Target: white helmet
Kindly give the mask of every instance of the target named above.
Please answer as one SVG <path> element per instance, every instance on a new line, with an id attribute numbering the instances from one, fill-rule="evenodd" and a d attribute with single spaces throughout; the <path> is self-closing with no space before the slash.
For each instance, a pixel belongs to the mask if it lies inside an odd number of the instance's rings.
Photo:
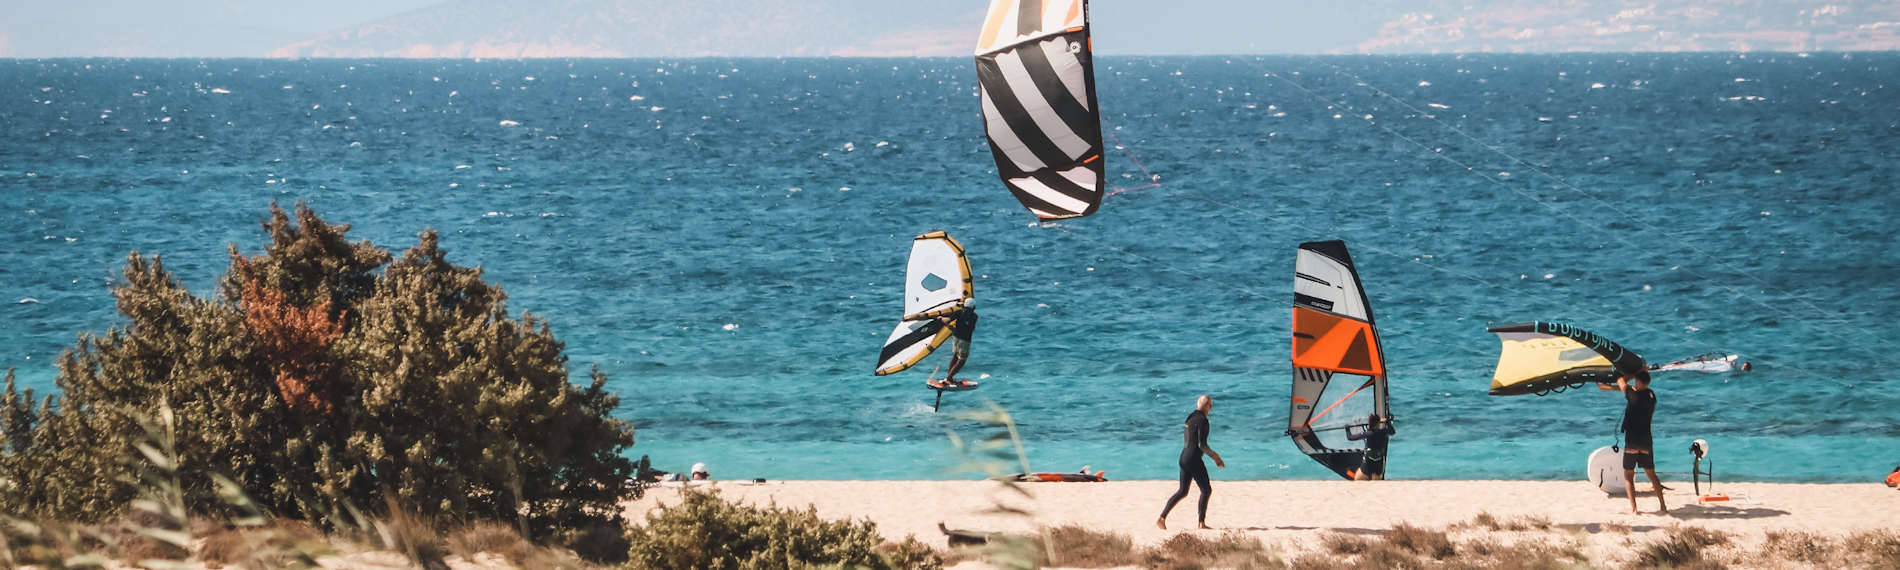
<path id="1" fill-rule="evenodd" d="M 689 474 L 710 474 L 706 466 L 703 462 L 699 462 L 692 465 Z"/>

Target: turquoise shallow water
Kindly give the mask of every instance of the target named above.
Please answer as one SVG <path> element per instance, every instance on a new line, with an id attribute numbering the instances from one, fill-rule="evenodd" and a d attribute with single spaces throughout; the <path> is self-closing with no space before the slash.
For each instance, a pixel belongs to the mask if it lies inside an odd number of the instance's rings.
<path id="1" fill-rule="evenodd" d="M 675 470 L 703 460 L 722 478 L 956 478 L 944 430 L 970 427 L 931 411 L 923 377 L 942 355 L 899 377 L 871 377 L 875 354 L 901 308 L 899 279 L 911 235 L 947 229 L 969 248 L 985 319 L 968 373 L 989 375 L 981 391 L 945 397 L 946 413 L 994 401 L 1015 414 L 1036 469 L 1072 470 L 1088 463 L 1116 478 L 1173 478 L 1180 423 L 1196 393 L 1215 394 L 1213 445 L 1231 461 L 1217 479 L 1330 477 L 1284 440 L 1292 247 L 1304 239 L 1345 238 L 1354 252 L 1386 339 L 1398 425 L 1390 467 L 1393 478 L 1578 478 L 1587 452 L 1611 441 L 1621 399 L 1596 392 L 1498 399 L 1485 394 L 1497 347 L 1486 324 L 1541 319 L 1575 322 L 1659 361 L 1717 349 L 1740 352 L 1759 366 L 1751 375 L 1660 376 L 1656 434 L 1664 471 L 1687 472 L 1689 439 L 1711 440 L 1722 477 L 1806 481 L 1873 481 L 1900 462 L 1900 396 L 1894 379 L 1900 198 L 1900 54 L 1701 54 L 1423 57 L 1102 58 L 1097 71 L 1107 126 L 1163 184 L 1110 197 L 1097 217 L 1039 227 L 994 179 L 967 60 L 401 61 L 0 60 L 0 363 L 40 390 L 52 386 L 52 361 L 77 333 L 116 325 L 108 290 L 129 250 L 161 254 L 192 288 L 209 294 L 231 243 L 255 252 L 268 201 L 306 201 L 362 238 L 401 248 L 425 225 L 442 231 L 453 261 L 482 265 L 522 309 L 550 318 L 578 373 L 596 363 L 610 375 L 640 433 L 633 450 Z M 1109 155 L 1116 188 L 1142 184 L 1130 155 Z"/>

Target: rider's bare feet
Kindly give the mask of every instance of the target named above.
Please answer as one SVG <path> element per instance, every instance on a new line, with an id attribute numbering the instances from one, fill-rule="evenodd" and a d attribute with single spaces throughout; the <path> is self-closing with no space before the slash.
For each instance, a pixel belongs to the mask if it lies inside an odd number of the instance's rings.
<path id="1" fill-rule="evenodd" d="M 1162 529 L 1166 529 L 1165 518 L 1157 518 L 1157 524 L 1158 528 Z"/>
<path id="2" fill-rule="evenodd" d="M 1198 529 L 1205 530 L 1212 530 L 1212 527 L 1207 526 L 1205 523 L 1202 523 L 1198 524 Z"/>

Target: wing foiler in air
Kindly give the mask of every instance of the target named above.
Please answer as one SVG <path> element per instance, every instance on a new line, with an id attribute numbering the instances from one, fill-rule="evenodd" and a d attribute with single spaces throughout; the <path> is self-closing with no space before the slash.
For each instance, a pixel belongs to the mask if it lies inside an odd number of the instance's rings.
<path id="1" fill-rule="evenodd" d="M 1391 420 L 1384 355 L 1367 297 L 1343 241 L 1305 242 L 1297 250 L 1292 317 L 1292 390 L 1287 434 L 1301 451 L 1346 479 L 1384 477 L 1385 437 L 1369 434 L 1371 414 Z M 1378 472 L 1364 473 L 1370 467 Z"/>
<path id="2" fill-rule="evenodd" d="M 880 376 L 896 373 L 909 368 L 927 356 L 951 336 L 952 331 L 935 317 L 951 313 L 968 304 L 974 297 L 972 276 L 967 258 L 961 245 L 944 232 L 938 231 L 917 236 L 913 241 L 905 275 L 904 314 L 881 350 L 875 373 Z"/>
<path id="3" fill-rule="evenodd" d="M 1587 383 L 1613 383 L 1620 373 L 1634 374 L 1648 369 L 1648 365 L 1640 355 L 1592 332 L 1566 324 L 1541 321 L 1494 326 L 1487 330 L 1500 338 L 1502 349 L 1489 391 L 1494 396 L 1530 394 L 1544 395 L 1582 386 Z"/>
<path id="4" fill-rule="evenodd" d="M 1103 197 L 1105 183 L 1100 113 L 1097 105 L 1086 0 L 992 0 L 975 52 L 981 108 L 988 140 L 1001 179 L 1023 206 L 1044 221 L 1088 216 L 1096 211 Z"/>

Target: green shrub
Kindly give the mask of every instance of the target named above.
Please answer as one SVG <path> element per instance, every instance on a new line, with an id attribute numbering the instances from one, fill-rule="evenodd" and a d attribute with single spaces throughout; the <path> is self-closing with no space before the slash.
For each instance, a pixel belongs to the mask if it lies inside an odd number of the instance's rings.
<path id="1" fill-rule="evenodd" d="M 911 538 L 894 548 L 886 547 L 871 521 L 829 521 L 819 518 L 814 507 L 803 510 L 743 505 L 722 500 L 716 492 L 685 492 L 681 504 L 648 514 L 646 524 L 629 529 L 628 567 L 635 569 L 695 569 L 718 570 L 802 568 L 820 566 L 840 566 L 854 568 L 941 568 L 941 558 Z"/>
<path id="2" fill-rule="evenodd" d="M 211 476 L 226 474 L 266 511 L 291 518 L 336 521 L 353 506 L 408 505 L 425 519 L 501 521 L 541 537 L 560 528 L 619 523 L 619 501 L 637 496 L 633 464 L 620 454 L 633 443 L 633 427 L 609 415 L 619 403 L 596 370 L 586 386 L 572 386 L 562 344 L 545 323 L 527 314 L 512 319 L 501 288 L 483 281 L 482 270 L 452 265 L 430 230 L 398 258 L 366 241 L 348 242 L 348 225 L 331 225 L 300 205 L 295 219 L 273 204 L 263 252 L 247 257 L 231 246 L 231 265 L 214 297 L 195 297 L 155 257 L 129 254 L 122 283 L 112 291 L 125 324 L 99 335 L 85 334 L 59 360 L 59 399 L 17 392 L 9 379 L 0 406 L 0 512 L 31 519 L 103 520 L 123 512 L 134 495 L 133 469 L 120 459 L 140 435 L 135 413 L 163 400 L 177 410 L 178 484 L 192 512 L 225 511 Z M 25 481 L 60 481 L 58 485 L 19 484 Z"/>

